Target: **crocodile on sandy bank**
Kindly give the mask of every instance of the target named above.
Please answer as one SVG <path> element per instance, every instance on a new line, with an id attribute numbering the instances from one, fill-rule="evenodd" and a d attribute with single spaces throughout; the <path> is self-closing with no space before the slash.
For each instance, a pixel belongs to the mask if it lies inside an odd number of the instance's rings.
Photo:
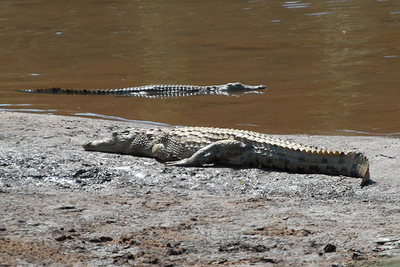
<path id="1" fill-rule="evenodd" d="M 148 85 L 144 86 L 115 89 L 65 89 L 56 87 L 44 89 L 34 89 L 22 90 L 23 92 L 34 93 L 61 94 L 84 95 L 105 95 L 128 96 L 135 97 L 158 98 L 180 97 L 198 95 L 232 95 L 254 93 L 263 93 L 256 90 L 266 89 L 266 85 L 255 85 L 257 86 L 246 85 L 239 82 L 230 83 L 219 85 L 202 86 L 190 85 Z"/>
<path id="2" fill-rule="evenodd" d="M 332 175 L 341 175 L 362 178 L 361 187 L 370 183 L 369 166 L 369 161 L 363 154 L 354 152 L 342 152 L 316 148 L 303 145 L 270 137 L 264 134 L 249 131 L 218 128 L 194 127 L 176 128 L 134 129 L 113 133 L 111 137 L 99 140 L 91 141 L 82 145 L 85 150 L 128 154 L 139 156 L 153 157 L 170 165 L 183 166 L 202 166 L 206 164 L 218 163 L 241 166 L 254 166 L 299 173 L 318 173 Z"/>

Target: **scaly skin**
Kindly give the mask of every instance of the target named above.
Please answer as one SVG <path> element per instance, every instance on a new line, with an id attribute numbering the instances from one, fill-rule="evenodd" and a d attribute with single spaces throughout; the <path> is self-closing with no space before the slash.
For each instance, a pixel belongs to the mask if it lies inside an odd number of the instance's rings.
<path id="1" fill-rule="evenodd" d="M 229 83 L 221 85 L 202 86 L 188 85 L 151 85 L 136 87 L 132 87 L 117 89 L 94 89 L 90 90 L 86 89 L 65 89 L 54 87 L 55 88 L 39 89 L 33 89 L 23 90 L 23 92 L 34 93 L 61 94 L 84 95 L 112 95 L 136 97 L 157 98 L 162 98 L 186 96 L 199 95 L 210 95 L 214 94 L 223 95 L 228 95 L 243 94 L 253 92 L 262 93 L 255 90 L 261 90 L 267 87 L 263 85 L 251 86 L 242 84 L 237 82 L 235 83 Z"/>
<path id="2" fill-rule="evenodd" d="M 134 129 L 113 133 L 112 136 L 104 139 L 87 142 L 82 146 L 85 150 L 117 153 L 151 157 L 156 158 L 171 165 L 182 166 L 201 166 L 212 163 L 219 163 L 231 165 L 265 167 L 285 171 L 300 173 L 318 173 L 332 175 L 341 175 L 362 178 L 362 187 L 370 182 L 368 160 L 363 154 L 354 152 L 341 152 L 307 146 L 270 137 L 264 134 L 249 131 L 218 128 L 193 127 L 177 128 Z"/>

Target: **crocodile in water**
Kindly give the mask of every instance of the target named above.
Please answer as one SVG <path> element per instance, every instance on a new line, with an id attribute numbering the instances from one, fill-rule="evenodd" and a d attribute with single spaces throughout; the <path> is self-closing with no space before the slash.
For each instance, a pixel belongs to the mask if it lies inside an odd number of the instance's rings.
<path id="1" fill-rule="evenodd" d="M 221 85 L 202 86 L 190 85 L 148 85 L 144 86 L 115 89 L 65 89 L 56 87 L 44 89 L 33 89 L 23 90 L 23 92 L 34 93 L 61 94 L 84 95 L 105 95 L 128 96 L 135 97 L 158 98 L 181 97 L 185 96 L 200 95 L 232 95 L 254 93 L 263 93 L 257 90 L 267 89 L 265 85 L 255 85 L 257 86 L 246 85 L 239 82 L 229 83 Z"/>
<path id="2" fill-rule="evenodd" d="M 111 137 L 100 140 L 91 141 L 82 145 L 85 150 L 119 153 L 140 156 L 154 157 L 167 164 L 181 166 L 202 166 L 206 164 L 217 163 L 242 166 L 253 166 L 269 168 L 285 171 L 300 173 L 318 173 L 332 175 L 341 175 L 362 178 L 361 186 L 370 184 L 369 161 L 363 154 L 354 152 L 343 152 L 321 149 L 270 137 L 264 134 L 249 131 L 218 128 L 194 127 L 176 128 L 134 129 L 113 133 Z"/>

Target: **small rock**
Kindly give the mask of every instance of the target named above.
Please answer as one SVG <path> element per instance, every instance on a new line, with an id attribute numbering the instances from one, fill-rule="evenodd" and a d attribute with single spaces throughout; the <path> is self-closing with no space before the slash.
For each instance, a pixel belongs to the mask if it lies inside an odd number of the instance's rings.
<path id="1" fill-rule="evenodd" d="M 108 242 L 114 240 L 110 237 L 102 236 L 100 237 L 95 238 L 88 240 L 91 242 L 95 243 L 99 243 Z"/>
<path id="2" fill-rule="evenodd" d="M 60 242 L 64 241 L 68 239 L 72 239 L 72 237 L 70 236 L 63 235 L 61 236 L 60 236 L 56 238 L 55 239 L 55 240 Z"/>
<path id="3" fill-rule="evenodd" d="M 355 252 L 354 252 L 352 256 L 352 259 L 355 260 L 363 260 L 366 258 L 359 253 Z"/>
<path id="4" fill-rule="evenodd" d="M 327 253 L 331 253 L 336 251 L 336 246 L 332 244 L 327 244 L 324 249 L 324 252 Z"/>
<path id="5" fill-rule="evenodd" d="M 173 248 L 168 251 L 168 255 L 180 255 L 186 252 L 186 249 L 184 248 L 176 248 L 178 249 Z"/>
<path id="6" fill-rule="evenodd" d="M 254 251 L 259 252 L 264 252 L 268 250 L 266 246 L 262 245 L 258 245 L 254 247 Z"/>
<path id="7" fill-rule="evenodd" d="M 75 209 L 75 206 L 60 206 L 62 207 L 58 207 L 57 209 L 62 210 L 70 210 Z"/>
<path id="8" fill-rule="evenodd" d="M 31 221 L 31 220 L 27 222 L 26 225 L 29 226 L 35 227 L 40 225 L 40 223 L 33 221 Z"/>
<path id="9" fill-rule="evenodd" d="M 270 258 L 262 258 L 261 261 L 267 263 L 276 263 L 278 262 L 274 259 Z"/>
<path id="10" fill-rule="evenodd" d="M 148 263 L 152 264 L 156 264 L 160 263 L 159 259 L 157 258 L 150 258 L 148 261 Z"/>
<path id="11" fill-rule="evenodd" d="M 379 239 L 375 242 L 379 245 L 384 245 L 385 243 L 390 241 L 390 239 L 386 238 L 382 238 L 380 239 Z"/>

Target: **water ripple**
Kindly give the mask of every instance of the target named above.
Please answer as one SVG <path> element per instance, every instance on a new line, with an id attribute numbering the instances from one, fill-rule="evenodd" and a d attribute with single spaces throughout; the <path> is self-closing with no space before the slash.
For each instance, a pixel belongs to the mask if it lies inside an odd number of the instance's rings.
<path id="1" fill-rule="evenodd" d="M 306 8 L 311 4 L 309 3 L 302 3 L 299 1 L 287 1 L 286 3 L 285 1 L 283 5 L 282 3 L 282 6 L 288 9 L 295 9 Z"/>

